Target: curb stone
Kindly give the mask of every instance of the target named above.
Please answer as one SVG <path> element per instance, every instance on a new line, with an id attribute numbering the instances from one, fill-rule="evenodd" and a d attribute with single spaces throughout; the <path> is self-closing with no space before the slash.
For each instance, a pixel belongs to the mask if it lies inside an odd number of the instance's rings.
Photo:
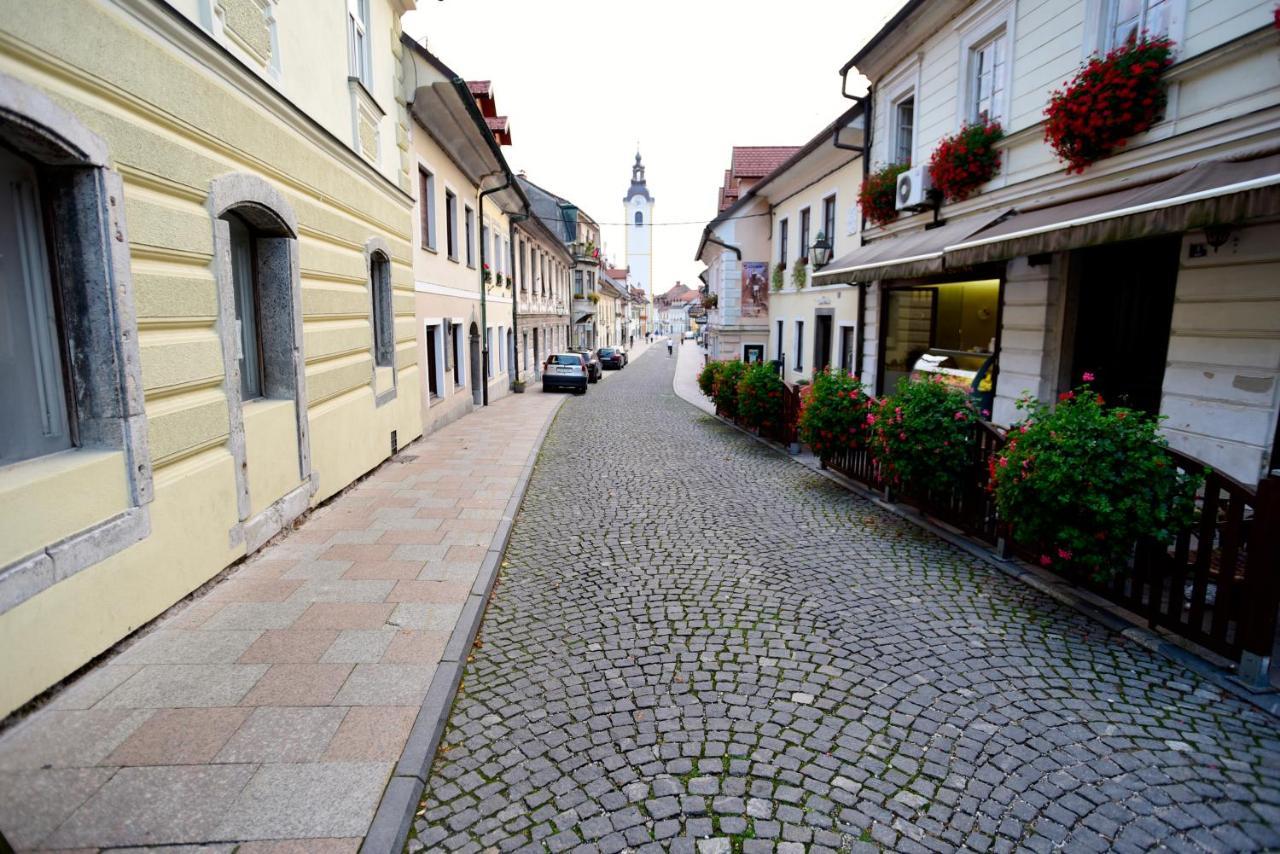
<path id="1" fill-rule="evenodd" d="M 1004 559 L 971 541 L 967 537 L 932 520 L 912 508 L 885 501 L 883 497 L 855 481 L 790 452 L 784 447 L 761 437 L 718 415 L 710 415 L 719 422 L 738 431 L 815 473 L 865 498 L 877 506 L 935 535 L 1010 577 L 1083 614 L 1109 630 L 1184 668 L 1263 712 L 1280 720 L 1280 694 L 1274 691 L 1254 692 L 1237 682 L 1232 672 L 1138 624 L 1115 612 L 1105 600 L 1095 600 L 1066 581 L 1042 577 L 1026 563 L 1016 558 Z M 677 397 L 705 414 L 703 409 L 677 393 Z"/>
<path id="2" fill-rule="evenodd" d="M 360 854 L 397 854 L 403 850 L 462 678 L 467 656 L 478 634 L 488 599 L 495 585 L 503 554 L 510 539 L 515 518 L 526 494 L 535 464 L 547 434 L 566 398 L 562 398 L 553 409 L 535 440 L 496 530 L 467 601 L 453 630 L 427 691 L 400 758 L 386 787 L 361 847 Z"/>

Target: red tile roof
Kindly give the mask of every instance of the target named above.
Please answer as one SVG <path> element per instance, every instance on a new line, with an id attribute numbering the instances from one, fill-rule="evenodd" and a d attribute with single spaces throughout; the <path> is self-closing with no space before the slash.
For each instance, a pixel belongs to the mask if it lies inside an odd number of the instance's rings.
<path id="1" fill-rule="evenodd" d="M 801 146 L 734 146 L 732 155 L 731 172 L 735 178 L 761 178 L 773 171 L 799 150 Z"/>
<path id="2" fill-rule="evenodd" d="M 489 95 L 491 90 L 491 81 L 486 80 L 482 81 L 468 81 L 467 85 L 471 93 L 476 96 Z"/>
<path id="3" fill-rule="evenodd" d="M 610 267 L 606 267 L 606 274 L 611 278 L 620 282 L 624 282 L 629 274 L 629 267 L 616 268 Z"/>

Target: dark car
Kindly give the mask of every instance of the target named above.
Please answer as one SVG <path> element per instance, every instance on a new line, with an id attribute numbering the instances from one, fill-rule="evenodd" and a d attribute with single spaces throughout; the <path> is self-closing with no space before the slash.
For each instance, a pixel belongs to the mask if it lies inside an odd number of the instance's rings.
<path id="1" fill-rule="evenodd" d="M 603 368 L 608 369 L 620 369 L 626 366 L 627 362 L 627 354 L 622 348 L 616 347 L 605 347 L 597 351 L 598 358 Z"/>
<path id="2" fill-rule="evenodd" d="M 603 368 L 599 359 L 595 351 L 587 348 L 570 348 L 570 353 L 577 353 L 584 356 L 587 363 L 589 375 L 589 381 L 593 383 L 597 382 L 601 377 L 603 372 Z"/>
<path id="3" fill-rule="evenodd" d="M 544 391 L 560 388 L 569 388 L 580 394 L 584 394 L 587 390 L 589 379 L 588 365 L 585 356 L 579 353 L 551 354 L 544 363 L 542 375 L 542 386 Z"/>

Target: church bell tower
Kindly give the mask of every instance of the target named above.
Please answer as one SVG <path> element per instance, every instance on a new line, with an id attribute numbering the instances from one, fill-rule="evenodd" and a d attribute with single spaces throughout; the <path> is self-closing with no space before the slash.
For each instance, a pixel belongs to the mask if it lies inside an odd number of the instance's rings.
<path id="1" fill-rule="evenodd" d="M 626 237 L 626 254 L 630 282 L 643 289 L 651 300 L 654 293 L 652 274 L 653 232 L 652 215 L 654 200 L 646 187 L 645 170 L 638 150 L 633 167 L 630 188 L 624 199 L 624 218 Z"/>

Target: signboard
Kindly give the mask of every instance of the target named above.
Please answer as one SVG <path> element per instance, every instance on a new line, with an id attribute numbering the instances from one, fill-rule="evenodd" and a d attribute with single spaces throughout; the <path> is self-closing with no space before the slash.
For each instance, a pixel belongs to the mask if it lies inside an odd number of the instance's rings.
<path id="1" fill-rule="evenodd" d="M 768 297 L 769 293 L 768 280 L 769 266 L 767 262 L 741 262 L 741 318 L 768 316 Z"/>

